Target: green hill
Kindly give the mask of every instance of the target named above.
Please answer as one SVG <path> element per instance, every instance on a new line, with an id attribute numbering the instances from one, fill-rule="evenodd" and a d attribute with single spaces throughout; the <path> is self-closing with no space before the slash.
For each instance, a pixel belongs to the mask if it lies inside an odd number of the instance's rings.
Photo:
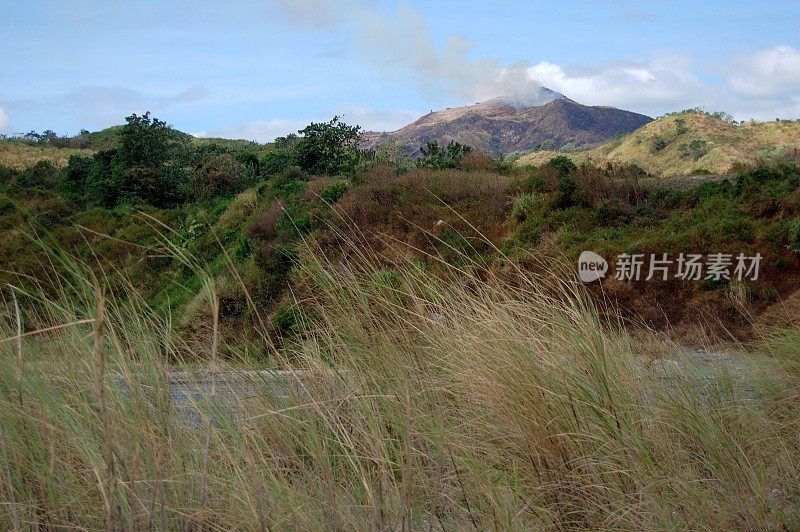
<path id="1" fill-rule="evenodd" d="M 586 162 L 603 167 L 607 163 L 636 165 L 651 174 L 659 176 L 684 176 L 702 173 L 727 174 L 741 168 L 750 168 L 762 163 L 781 161 L 800 160 L 800 121 L 749 122 L 738 125 L 703 112 L 688 111 L 662 117 L 629 134 L 604 143 L 594 149 L 571 152 L 542 151 L 529 153 L 516 160 L 519 165 L 540 165 L 557 155 L 562 154 L 579 164 Z"/>
<path id="2" fill-rule="evenodd" d="M 59 137 L 51 141 L 36 142 L 22 138 L 12 138 L 0 139 L 0 166 L 21 170 L 31 167 L 40 161 L 47 161 L 58 167 L 62 167 L 66 165 L 71 155 L 91 156 L 98 151 L 112 149 L 117 145 L 119 133 L 123 126 L 113 126 L 96 132 L 84 132 L 73 137 Z M 202 137 L 194 137 L 186 133 L 176 131 L 177 134 L 193 145 L 198 146 L 214 145 L 231 150 L 249 150 L 255 153 L 263 153 L 269 151 L 268 145 L 261 145 L 252 141 Z"/>

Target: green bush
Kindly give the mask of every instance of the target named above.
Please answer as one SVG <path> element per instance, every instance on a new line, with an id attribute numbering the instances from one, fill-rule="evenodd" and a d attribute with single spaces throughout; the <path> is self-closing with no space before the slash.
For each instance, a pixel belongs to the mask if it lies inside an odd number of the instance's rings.
<path id="1" fill-rule="evenodd" d="M 334 116 L 332 120 L 326 123 L 312 123 L 300 131 L 301 136 L 297 142 L 294 151 L 297 163 L 303 170 L 316 175 L 338 175 L 352 173 L 358 165 L 360 154 L 358 147 L 361 135 L 359 126 L 351 126 L 341 121 L 338 116 Z"/>
<path id="2" fill-rule="evenodd" d="M 597 209 L 598 222 L 604 225 L 613 226 L 630 222 L 634 216 L 634 212 L 629 204 L 616 198 L 610 198 L 602 203 Z M 643 203 L 640 207 L 644 207 Z"/>
<path id="3" fill-rule="evenodd" d="M 681 146 L 681 154 L 685 157 L 690 157 L 695 160 L 698 160 L 709 152 L 709 148 L 707 142 L 701 139 L 694 139 L 689 143 Z"/>
<path id="4" fill-rule="evenodd" d="M 195 199 L 203 199 L 214 196 L 223 195 L 229 196 L 237 193 L 241 190 L 245 176 L 245 167 L 230 154 L 222 154 L 220 155 L 207 155 L 193 170 L 188 187 L 190 196 Z"/>
<path id="5" fill-rule="evenodd" d="M 573 171 L 577 170 L 577 167 L 572 160 L 568 157 L 563 155 L 559 155 L 550 160 L 547 164 L 550 168 L 551 167 L 556 170 L 558 177 L 564 177 L 568 175 Z"/>
<path id="6" fill-rule="evenodd" d="M 267 176 L 277 175 L 289 168 L 298 165 L 294 151 L 289 149 L 281 149 L 279 148 L 264 154 L 260 160 L 260 166 L 261 174 Z"/>
<path id="7" fill-rule="evenodd" d="M 788 245 L 789 249 L 795 253 L 800 254 L 800 218 L 795 218 L 788 223 Z"/>
<path id="8" fill-rule="evenodd" d="M 304 322 L 304 317 L 300 309 L 293 305 L 281 305 L 276 308 L 273 314 L 272 323 L 277 334 L 281 336 L 293 335 L 300 331 Z"/>
<path id="9" fill-rule="evenodd" d="M 421 147 L 421 156 L 417 161 L 417 166 L 433 169 L 450 169 L 458 167 L 463 158 L 471 152 L 471 147 L 452 140 L 443 148 L 435 141 L 429 141 L 425 146 Z"/>
<path id="10" fill-rule="evenodd" d="M 553 207 L 560 209 L 566 209 L 573 206 L 583 205 L 583 198 L 576 181 L 570 174 L 559 175 L 553 198 Z"/>
<path id="11" fill-rule="evenodd" d="M 538 204 L 537 195 L 528 193 L 518 196 L 515 200 L 512 209 L 511 216 L 518 221 L 523 221 L 526 219 L 528 212 Z"/>
<path id="12" fill-rule="evenodd" d="M 61 177 L 60 186 L 63 192 L 74 197 L 81 197 L 85 194 L 86 184 L 92 171 L 93 159 L 90 157 L 86 157 L 78 155 L 71 155 L 66 166 L 61 170 Z"/>
<path id="13" fill-rule="evenodd" d="M 349 188 L 348 183 L 341 181 L 339 182 L 333 183 L 327 186 L 320 191 L 320 197 L 326 202 L 331 204 L 336 202 L 345 195 Z"/>
<path id="14" fill-rule="evenodd" d="M 120 129 L 118 142 L 115 148 L 98 152 L 94 157 L 91 169 L 86 177 L 85 198 L 92 203 L 110 207 L 119 202 L 146 203 L 163 208 L 172 207 L 183 201 L 186 195 L 188 176 L 183 167 L 188 151 L 186 135 L 173 129 L 164 122 L 150 116 L 149 112 L 141 116 L 134 114 L 126 118 L 126 124 Z"/>
<path id="15" fill-rule="evenodd" d="M 651 147 L 651 152 L 655 153 L 659 152 L 665 149 L 668 145 L 668 141 L 661 137 L 656 137 L 652 140 Z"/>
<path id="16" fill-rule="evenodd" d="M 6 187 L 12 185 L 16 182 L 19 172 L 15 169 L 4 165 L 0 165 L 0 187 Z"/>
<path id="17" fill-rule="evenodd" d="M 17 185 L 21 187 L 39 187 L 49 189 L 55 188 L 58 184 L 59 180 L 59 170 L 50 161 L 44 160 L 40 160 L 34 165 L 24 170 L 18 174 L 17 181 Z"/>

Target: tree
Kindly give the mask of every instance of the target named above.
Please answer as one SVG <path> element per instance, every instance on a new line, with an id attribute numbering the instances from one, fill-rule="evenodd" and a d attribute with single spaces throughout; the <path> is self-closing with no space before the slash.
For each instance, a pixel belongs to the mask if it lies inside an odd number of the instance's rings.
<path id="1" fill-rule="evenodd" d="M 188 179 L 181 163 L 187 149 L 181 134 L 159 119 L 150 117 L 150 112 L 140 116 L 135 114 L 128 116 L 119 136 L 119 142 L 113 159 L 111 184 L 118 189 L 118 199 L 125 201 L 143 201 L 161 207 L 169 207 L 183 200 Z"/>
<path id="2" fill-rule="evenodd" d="M 274 140 L 273 144 L 274 148 L 281 149 L 287 149 L 294 150 L 299 142 L 300 138 L 297 134 L 292 133 L 282 137 L 278 137 Z"/>
<path id="3" fill-rule="evenodd" d="M 87 200 L 110 207 L 120 202 L 145 202 L 160 207 L 171 207 L 185 198 L 188 178 L 184 166 L 188 151 L 186 136 L 174 130 L 163 121 L 151 117 L 148 112 L 141 116 L 134 114 L 126 118 L 126 124 L 121 129 L 118 143 L 116 148 L 99 152 L 95 155 L 91 170 L 86 181 Z"/>
<path id="4" fill-rule="evenodd" d="M 551 159 L 548 163 L 548 165 L 555 169 L 559 177 L 564 177 L 568 175 L 573 171 L 577 169 L 577 167 L 572 160 L 568 157 L 563 155 L 559 155 Z"/>
<path id="5" fill-rule="evenodd" d="M 122 127 L 119 136 L 118 161 L 125 169 L 147 167 L 156 168 L 164 164 L 174 155 L 176 144 L 175 131 L 163 121 L 150 117 L 150 111 L 140 116 L 133 114 L 125 118 L 127 124 Z"/>
<path id="6" fill-rule="evenodd" d="M 62 169 L 61 176 L 60 187 L 67 194 L 77 198 L 82 197 L 85 192 L 86 185 L 92 170 L 93 161 L 92 158 L 78 155 L 71 155 L 66 166 Z"/>
<path id="7" fill-rule="evenodd" d="M 305 171 L 314 174 L 338 175 L 354 171 L 359 160 L 360 153 L 358 147 L 361 136 L 360 131 L 360 126 L 352 126 L 340 121 L 339 116 L 334 116 L 332 120 L 326 123 L 311 123 L 299 132 L 301 136 L 293 150 L 296 156 L 297 164 Z"/>
<path id="8" fill-rule="evenodd" d="M 548 161 L 548 166 L 556 170 L 556 186 L 553 198 L 553 205 L 557 208 L 568 208 L 574 205 L 580 205 L 583 201 L 582 196 L 575 180 L 571 174 L 578 168 L 568 156 L 560 155 Z"/>
<path id="9" fill-rule="evenodd" d="M 435 141 L 429 141 L 425 146 L 421 147 L 421 152 L 422 156 L 417 161 L 417 166 L 435 169 L 457 168 L 464 156 L 471 152 L 471 147 L 452 140 L 443 148 Z"/>

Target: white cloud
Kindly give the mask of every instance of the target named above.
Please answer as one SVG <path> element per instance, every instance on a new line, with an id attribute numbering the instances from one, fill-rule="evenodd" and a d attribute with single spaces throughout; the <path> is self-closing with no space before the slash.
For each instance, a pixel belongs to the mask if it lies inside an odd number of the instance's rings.
<path id="1" fill-rule="evenodd" d="M 713 110 L 726 110 L 738 118 L 795 118 L 800 116 L 800 51 L 786 45 L 776 46 L 734 59 L 735 69 L 714 80 L 694 68 L 690 57 L 675 55 L 662 55 L 655 58 L 612 62 L 590 66 L 564 65 L 544 60 L 532 65 L 525 61 L 509 65 L 498 59 L 472 56 L 472 43 L 464 37 L 452 36 L 437 44 L 422 13 L 409 5 L 401 3 L 392 8 L 367 0 L 276 0 L 287 19 L 301 26 L 315 28 L 338 28 L 351 37 L 351 44 L 366 61 L 401 80 L 412 79 L 423 95 L 431 99 L 454 99 L 469 102 L 500 96 L 511 97 L 520 103 L 536 104 L 541 84 L 583 104 L 615 106 L 655 116 L 671 111 L 698 106 Z M 654 22 L 658 18 L 647 11 L 620 11 L 620 17 L 643 23 Z"/>
<path id="2" fill-rule="evenodd" d="M 777 45 L 747 54 L 736 55 L 730 63 L 734 68 L 720 69 L 726 80 L 723 93 L 719 97 L 719 107 L 727 110 L 740 119 L 753 118 L 767 120 L 778 118 L 800 118 L 800 51 L 788 45 Z"/>
<path id="3" fill-rule="evenodd" d="M 207 88 L 200 85 L 194 85 L 177 92 L 146 92 L 137 88 L 108 85 L 82 84 L 70 88 L 63 92 L 40 96 L 34 99 L 22 99 L 6 102 L 7 107 L 17 114 L 33 111 L 48 114 L 67 116 L 79 127 L 98 128 L 121 123 L 124 117 L 133 113 L 154 112 L 157 116 L 160 111 L 193 104 L 205 98 L 210 92 Z M 47 123 L 42 128 L 51 127 Z"/>
<path id="4" fill-rule="evenodd" d="M 9 128 L 10 124 L 10 120 L 9 120 L 8 116 L 2 107 L 0 107 L 0 133 L 4 132 Z"/>
<path id="5" fill-rule="evenodd" d="M 278 0 L 278 4 L 289 19 L 300 25 L 315 28 L 341 26 L 353 39 L 352 44 L 361 55 L 376 67 L 401 78 L 411 77 L 425 97 L 435 99 L 445 97 L 469 101 L 481 100 L 497 96 L 512 97 L 519 101 L 540 96 L 538 83 L 526 74 L 527 63 L 507 65 L 495 58 L 474 58 L 470 55 L 473 45 L 468 39 L 458 36 L 447 37 L 442 46 L 437 46 L 423 13 L 406 4 L 400 3 L 391 11 L 382 10 L 378 4 L 361 0 Z"/>
<path id="6" fill-rule="evenodd" d="M 737 68 L 732 74 L 729 81 L 732 90 L 741 94 L 751 96 L 775 96 L 790 90 L 793 94 L 800 93 L 800 51 L 785 45 L 780 45 L 753 53 L 739 58 L 734 62 Z"/>
<path id="7" fill-rule="evenodd" d="M 328 121 L 333 115 L 337 115 L 346 123 L 352 125 L 360 125 L 363 131 L 393 131 L 419 118 L 420 112 L 408 110 L 382 110 L 356 105 L 345 105 L 336 109 L 325 118 L 302 120 L 283 119 L 257 120 L 244 123 L 227 125 L 207 131 L 194 132 L 193 135 L 200 137 L 214 137 L 236 139 L 252 140 L 262 143 L 271 142 L 277 137 L 286 135 L 290 133 L 297 133 L 311 122 L 317 122 Z"/>
<path id="8" fill-rule="evenodd" d="M 394 131 L 412 122 L 420 117 L 423 113 L 418 111 L 406 110 L 381 110 L 363 106 L 353 105 L 347 105 L 341 107 L 336 110 L 336 114 L 340 115 L 343 121 L 352 125 L 360 125 L 364 131 Z"/>
<path id="9" fill-rule="evenodd" d="M 551 62 L 543 61 L 529 68 L 527 73 L 547 87 L 556 90 L 581 103 L 589 105 L 610 105 L 655 115 L 674 109 L 702 105 L 708 96 L 710 90 L 690 72 L 690 62 L 685 58 L 678 56 L 662 56 L 650 61 L 626 62 L 611 63 L 589 68 L 583 67 L 566 67 Z"/>
<path id="10" fill-rule="evenodd" d="M 156 98 L 154 101 L 155 106 L 159 108 L 167 108 L 183 104 L 190 104 L 201 100 L 210 94 L 210 92 L 206 87 L 199 85 L 194 85 L 174 95 Z"/>
<path id="11" fill-rule="evenodd" d="M 725 110 L 738 119 L 800 118 L 800 51 L 788 46 L 776 46 L 737 57 L 731 63 L 737 68 L 725 70 L 719 69 L 723 79 L 715 82 L 705 81 L 694 74 L 690 59 L 679 56 L 661 56 L 651 60 L 619 62 L 590 67 L 569 66 L 543 61 L 529 68 L 528 74 L 549 88 L 556 90 L 581 103 L 592 105 L 610 105 L 655 116 L 668 112 L 697 106 L 712 110 Z"/>
<path id="12" fill-rule="evenodd" d="M 64 103 L 69 103 L 80 109 L 96 112 L 112 111 L 117 112 L 138 112 L 144 109 L 162 109 L 195 102 L 207 96 L 209 92 L 207 88 L 199 85 L 194 85 L 182 91 L 172 94 L 158 95 L 126 87 L 98 85 L 82 85 L 60 95 L 57 99 L 59 104 Z"/>
<path id="13" fill-rule="evenodd" d="M 226 125 L 207 132 L 201 132 L 196 134 L 199 136 L 251 140 L 263 143 L 272 141 L 277 137 L 286 135 L 290 133 L 296 133 L 301 129 L 307 125 L 310 121 L 303 121 L 283 119 L 274 119 L 270 120 L 256 120 L 245 123 Z"/>

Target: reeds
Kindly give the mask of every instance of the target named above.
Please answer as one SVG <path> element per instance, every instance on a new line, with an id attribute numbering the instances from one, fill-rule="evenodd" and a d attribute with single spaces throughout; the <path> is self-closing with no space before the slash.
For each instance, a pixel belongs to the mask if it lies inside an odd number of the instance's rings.
<path id="1" fill-rule="evenodd" d="M 10 298 L 0 327 L 6 342 L 0 343 L 0 452 L 3 500 L 0 521 L 5 528 L 224 529 L 666 529 L 797 528 L 800 474 L 800 411 L 797 399 L 798 366 L 752 354 L 753 371 L 704 373 L 676 355 L 670 364 L 654 363 L 617 323 L 603 320 L 581 286 L 561 276 L 499 273 L 476 265 L 454 266 L 443 262 L 434 271 L 417 263 L 388 264 L 351 240 L 345 264 L 307 243 L 296 276 L 296 301 L 306 319 L 298 336 L 280 349 L 270 348 L 272 367 L 303 370 L 279 379 L 253 378 L 237 395 L 213 384 L 211 396 L 195 405 L 204 423 L 190 424 L 171 399 L 170 370 L 191 370 L 199 357 L 172 329 L 170 321 L 149 310 L 135 294 L 103 294 L 89 277 L 71 282 L 57 302 L 13 289 L 28 322 L 41 331 L 17 329 L 22 321 Z M 208 340 L 213 368 L 236 373 L 244 364 L 216 360 L 223 341 L 214 322 Z M 204 284 L 216 317 L 213 278 Z"/>

